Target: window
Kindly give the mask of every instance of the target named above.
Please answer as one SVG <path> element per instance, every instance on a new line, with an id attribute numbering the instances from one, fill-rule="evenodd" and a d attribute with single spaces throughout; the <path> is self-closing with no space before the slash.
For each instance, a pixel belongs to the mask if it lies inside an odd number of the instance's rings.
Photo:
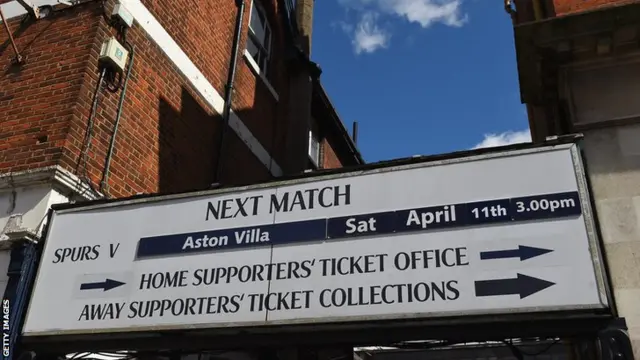
<path id="1" fill-rule="evenodd" d="M 567 85 L 572 107 L 573 122 L 577 124 L 584 125 L 613 120 L 635 118 L 640 117 L 640 102 L 636 99 L 640 91 L 640 62 L 634 60 L 626 62 L 619 61 L 613 64 L 588 68 L 569 69 L 567 76 Z"/>
<path id="2" fill-rule="evenodd" d="M 309 145 L 308 154 L 310 159 L 316 167 L 320 165 L 320 143 L 318 139 L 313 132 L 314 131 L 309 131 Z"/>
<path id="3" fill-rule="evenodd" d="M 257 0 L 253 0 L 251 7 L 248 38 L 246 47 L 251 56 L 258 66 L 262 74 L 266 76 L 268 62 L 270 57 L 271 45 L 271 38 L 272 34 L 264 10 L 257 2 Z"/>

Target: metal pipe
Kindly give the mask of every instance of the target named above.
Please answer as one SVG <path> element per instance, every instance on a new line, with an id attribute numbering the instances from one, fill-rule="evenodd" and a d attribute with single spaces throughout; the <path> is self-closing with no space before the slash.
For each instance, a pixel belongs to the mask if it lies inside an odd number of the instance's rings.
<path id="1" fill-rule="evenodd" d="M 358 125 L 357 121 L 354 121 L 352 127 L 352 138 L 355 146 L 356 144 L 357 146 L 358 127 Z"/>
<path id="2" fill-rule="evenodd" d="M 77 173 L 82 172 L 81 177 L 86 183 L 90 190 L 94 192 L 94 195 L 98 194 L 98 190 L 94 188 L 90 175 L 87 168 L 89 160 L 89 154 L 92 142 L 94 122 L 103 85 L 105 77 L 107 73 L 107 68 L 103 68 L 100 73 L 93 96 L 91 111 L 88 119 L 84 141 L 81 150 L 76 168 Z M 84 191 L 83 193 L 80 195 L 84 195 Z"/>
<path id="3" fill-rule="evenodd" d="M 119 124 L 123 110 L 124 101 L 127 89 L 127 85 L 131 74 L 134 61 L 135 51 L 134 46 L 127 43 L 124 44 L 129 48 L 130 58 L 121 93 L 118 106 L 117 113 L 115 120 L 113 133 L 111 137 L 109 146 L 105 161 L 102 179 L 100 183 L 100 191 L 107 196 L 106 192 L 111 162 L 115 145 L 115 142 L 118 131 Z"/>
<path id="4" fill-rule="evenodd" d="M 225 85 L 225 95 L 223 113 L 222 115 L 223 121 L 218 151 L 218 158 L 216 166 L 216 181 L 221 184 L 222 171 L 224 163 L 224 158 L 223 153 L 225 137 L 228 130 L 233 94 L 238 55 L 242 28 L 243 23 L 242 23 L 245 5 L 243 0 L 236 0 L 237 11 L 233 42 L 231 52 L 231 57 L 228 72 L 227 82 Z"/>
<path id="5" fill-rule="evenodd" d="M 19 52 L 19 51 L 13 37 L 13 35 L 10 28 L 8 23 L 4 15 L 2 8 L 0 6 L 0 18 L 5 26 L 8 36 L 13 48 L 16 55 L 16 63 L 21 64 L 23 61 L 23 59 Z"/>

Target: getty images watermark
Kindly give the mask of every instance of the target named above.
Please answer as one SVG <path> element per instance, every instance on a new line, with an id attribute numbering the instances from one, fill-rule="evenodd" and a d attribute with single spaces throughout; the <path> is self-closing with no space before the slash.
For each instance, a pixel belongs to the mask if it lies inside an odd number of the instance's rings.
<path id="1" fill-rule="evenodd" d="M 10 303 L 9 299 L 3 299 L 2 302 L 2 354 L 5 359 L 9 357 L 11 352 L 10 343 Z"/>

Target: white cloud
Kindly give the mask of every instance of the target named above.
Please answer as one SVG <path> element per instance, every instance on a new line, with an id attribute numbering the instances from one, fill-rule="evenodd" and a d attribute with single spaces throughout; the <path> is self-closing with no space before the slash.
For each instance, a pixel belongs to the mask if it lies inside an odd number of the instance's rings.
<path id="1" fill-rule="evenodd" d="M 462 13 L 462 4 L 461 0 L 377 0 L 379 7 L 384 11 L 406 18 L 408 21 L 420 24 L 424 29 L 435 23 L 441 23 L 449 26 L 458 27 L 462 26 L 468 19 L 467 15 Z"/>
<path id="2" fill-rule="evenodd" d="M 529 129 L 524 130 L 515 132 L 509 131 L 498 134 L 485 134 L 483 141 L 474 146 L 473 149 L 501 146 L 519 143 L 531 142 L 531 137 Z"/>
<path id="3" fill-rule="evenodd" d="M 377 50 L 388 46 L 391 36 L 389 32 L 380 28 L 376 22 L 378 15 L 372 12 L 368 12 L 363 14 L 353 33 L 352 43 L 356 54 L 359 54 L 363 52 L 367 53 L 371 53 Z M 343 26 L 344 31 L 350 31 L 349 26 Z"/>
<path id="4" fill-rule="evenodd" d="M 410 22 L 419 23 L 424 29 L 435 23 L 441 23 L 450 26 L 458 27 L 463 25 L 468 20 L 468 16 L 462 12 L 462 0 L 337 0 L 342 6 L 360 11 L 373 10 L 395 15 L 402 17 Z"/>
<path id="5" fill-rule="evenodd" d="M 337 0 L 346 10 L 353 10 L 361 16 L 359 23 L 355 27 L 343 22 L 341 28 L 351 37 L 356 53 L 371 53 L 379 49 L 388 47 L 391 36 L 391 32 L 387 29 L 381 29 L 377 24 L 379 14 L 398 17 L 412 23 L 416 23 L 425 28 L 437 23 L 453 27 L 459 27 L 467 23 L 468 17 L 462 10 L 462 0 Z"/>

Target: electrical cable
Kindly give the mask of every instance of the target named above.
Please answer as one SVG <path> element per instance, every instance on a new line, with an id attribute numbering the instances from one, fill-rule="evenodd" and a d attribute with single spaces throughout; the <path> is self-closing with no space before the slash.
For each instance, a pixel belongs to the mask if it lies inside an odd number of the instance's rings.
<path id="1" fill-rule="evenodd" d="M 103 356 L 115 358 L 120 359 L 128 357 L 128 355 L 126 354 L 122 354 L 111 352 L 96 352 L 96 354 Z"/>
<path id="2" fill-rule="evenodd" d="M 129 61 L 129 67 L 127 71 L 127 78 L 123 80 L 123 75 L 118 72 L 112 70 L 105 66 L 101 67 L 98 82 L 93 97 L 92 106 L 87 125 L 85 136 L 76 170 L 80 177 L 94 194 L 99 194 L 99 191 L 94 187 L 88 170 L 89 156 L 93 134 L 94 124 L 100 97 L 102 94 L 102 88 L 105 82 L 107 91 L 114 93 L 123 88 L 123 92 L 120 97 L 119 105 L 114 127 L 114 131 L 107 155 L 106 166 L 106 174 L 103 170 L 102 178 L 99 184 L 100 191 L 104 189 L 106 181 L 105 175 L 108 175 L 108 169 L 113 151 L 115 135 L 120 117 L 126 88 L 126 82 L 131 71 L 131 65 L 133 62 L 133 53 Z M 117 37 L 127 46 L 126 39 L 127 27 L 123 24 L 117 22 L 111 18 L 108 18 L 105 12 L 104 16 L 108 25 L 117 29 Z M 80 195 L 85 195 L 86 188 Z"/>
<path id="3" fill-rule="evenodd" d="M 81 167 L 82 172 L 80 176 L 86 183 L 89 188 L 97 195 L 98 191 L 94 187 L 88 171 L 89 153 L 91 147 L 91 143 L 93 135 L 94 122 L 101 93 L 107 69 L 103 68 L 100 73 L 97 83 L 93 98 L 92 105 L 88 121 L 83 144 L 81 151 L 78 167 Z M 86 188 L 81 194 L 82 196 L 86 192 Z"/>
<path id="4" fill-rule="evenodd" d="M 128 83 L 132 70 L 135 54 L 135 50 L 134 46 L 128 43 L 125 43 L 125 47 L 129 50 L 130 56 L 128 65 L 120 96 L 116 117 L 114 121 L 114 126 L 105 160 L 105 164 L 103 170 L 102 178 L 100 182 L 100 190 L 106 195 L 108 191 L 108 180 L 113 153 L 120 120 L 122 115 L 125 97 Z"/>
<path id="5" fill-rule="evenodd" d="M 530 353 L 526 352 L 519 348 L 514 345 L 512 340 L 506 341 L 501 341 L 510 348 L 514 355 L 515 356 L 519 359 L 523 359 L 523 355 L 530 356 L 537 356 L 542 354 L 548 351 L 561 340 L 559 339 L 555 339 L 554 341 L 545 348 L 539 351 L 540 352 Z"/>
<path id="6" fill-rule="evenodd" d="M 69 360 L 74 360 L 81 359 L 91 354 L 88 352 L 79 352 L 81 353 L 76 353 L 69 358 Z"/>
<path id="7" fill-rule="evenodd" d="M 116 72 L 110 71 L 107 74 L 107 88 L 109 92 L 113 93 L 117 93 L 120 89 L 122 85 L 123 80 L 122 79 L 122 75 Z"/>
<path id="8" fill-rule="evenodd" d="M 129 360 L 134 358 L 135 356 L 131 354 L 123 354 L 107 352 L 81 352 L 79 353 L 75 353 L 71 356 L 67 355 L 65 358 L 68 360 L 84 360 L 89 359 L 102 360 L 106 360 L 100 357 L 110 357 L 114 360 Z M 99 357 L 95 355 L 101 356 Z"/>
<path id="9" fill-rule="evenodd" d="M 560 341 L 560 339 L 557 339 L 555 340 L 545 348 L 538 352 L 533 353 L 529 353 L 524 351 L 521 349 L 519 349 L 519 351 L 528 356 L 537 356 L 542 354 L 548 351 Z"/>

